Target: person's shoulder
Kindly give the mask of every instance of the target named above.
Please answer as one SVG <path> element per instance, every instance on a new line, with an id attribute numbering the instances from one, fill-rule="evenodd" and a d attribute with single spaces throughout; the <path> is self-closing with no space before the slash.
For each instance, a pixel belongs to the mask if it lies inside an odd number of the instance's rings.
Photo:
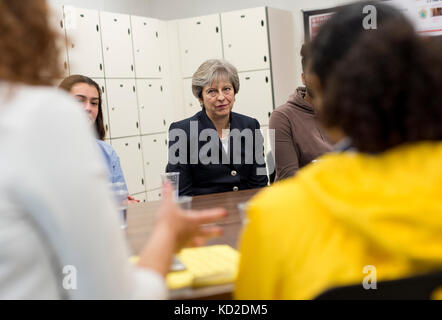
<path id="1" fill-rule="evenodd" d="M 111 144 L 108 143 L 102 140 L 96 139 L 97 143 L 101 149 L 105 151 L 107 154 L 111 154 L 116 153 L 114 149 Z"/>
<path id="2" fill-rule="evenodd" d="M 199 121 L 200 115 L 202 111 L 197 112 L 197 113 L 190 117 L 171 123 L 170 128 L 171 129 L 175 129 L 177 128 L 187 130 L 185 129 L 189 129 L 191 121 Z"/>
<path id="3" fill-rule="evenodd" d="M 237 122 L 241 124 L 243 127 L 260 126 L 259 121 L 255 118 L 242 114 L 234 112 L 231 112 L 232 119 Z"/>
<path id="4" fill-rule="evenodd" d="M 33 86 L 21 85 L 12 89 L 13 91 L 15 104 L 20 107 L 22 112 L 37 113 L 41 119 L 49 114 L 52 119 L 56 116 L 63 117 L 73 116 L 73 114 L 81 114 L 81 110 L 78 107 L 73 99 L 65 92 L 57 88 L 41 86 Z"/>

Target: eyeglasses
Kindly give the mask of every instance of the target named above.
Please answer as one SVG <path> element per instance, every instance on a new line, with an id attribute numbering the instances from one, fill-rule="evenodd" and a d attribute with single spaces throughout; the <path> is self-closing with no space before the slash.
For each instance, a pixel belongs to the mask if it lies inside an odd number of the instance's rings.
<path id="1" fill-rule="evenodd" d="M 210 88 L 204 93 L 211 98 L 216 98 L 218 97 L 220 93 L 219 90 L 217 90 L 213 88 Z M 234 92 L 234 91 L 233 87 L 229 86 L 228 86 L 226 87 L 225 87 L 221 90 L 223 95 L 225 96 L 229 96 L 233 94 Z"/>

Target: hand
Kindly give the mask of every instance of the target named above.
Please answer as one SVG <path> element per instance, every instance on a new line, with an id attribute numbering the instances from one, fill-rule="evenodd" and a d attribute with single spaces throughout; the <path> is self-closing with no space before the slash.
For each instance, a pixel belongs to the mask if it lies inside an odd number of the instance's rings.
<path id="1" fill-rule="evenodd" d="M 128 196 L 127 199 L 128 199 L 128 203 L 139 203 L 140 201 L 131 196 Z"/>
<path id="2" fill-rule="evenodd" d="M 222 235 L 222 228 L 218 226 L 206 226 L 202 227 L 202 225 L 212 223 L 227 217 L 227 212 L 225 209 L 217 208 L 198 211 L 194 210 L 184 211 L 173 201 L 173 189 L 170 183 L 166 182 L 163 187 L 162 197 L 163 199 L 159 210 L 157 213 L 158 224 L 160 228 L 163 228 L 172 234 L 175 240 L 175 252 L 187 245 L 198 246 L 204 245 L 207 239 Z"/>

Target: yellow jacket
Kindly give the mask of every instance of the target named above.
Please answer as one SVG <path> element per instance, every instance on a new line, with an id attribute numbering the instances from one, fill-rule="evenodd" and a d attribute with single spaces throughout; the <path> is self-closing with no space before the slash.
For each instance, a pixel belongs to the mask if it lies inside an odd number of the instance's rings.
<path id="1" fill-rule="evenodd" d="M 375 266 L 377 281 L 399 278 L 410 275 L 442 268 L 442 143 L 423 142 L 418 144 L 402 146 L 378 155 L 371 155 L 349 152 L 328 154 L 319 161 L 302 169 L 296 177 L 285 180 L 261 192 L 251 201 L 248 212 L 249 221 L 240 241 L 241 260 L 235 293 L 237 299 L 311 299 L 330 287 L 361 283 L 366 276 L 374 277 L 373 269 L 364 274 L 364 266 Z"/>

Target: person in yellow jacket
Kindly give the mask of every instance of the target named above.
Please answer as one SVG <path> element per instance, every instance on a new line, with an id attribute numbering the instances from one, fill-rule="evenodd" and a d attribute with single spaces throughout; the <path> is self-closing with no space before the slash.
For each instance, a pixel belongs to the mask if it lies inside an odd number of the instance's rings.
<path id="1" fill-rule="evenodd" d="M 437 43 L 419 38 L 408 21 L 396 10 L 384 4 L 376 3 L 378 16 L 377 29 L 363 32 L 361 9 L 372 2 L 360 2 L 342 8 L 323 26 L 313 41 L 311 66 L 314 77 L 312 87 L 315 94 L 315 105 L 320 106 L 322 120 L 335 141 L 345 136 L 351 143 L 351 150 L 333 152 L 300 170 L 297 176 L 275 184 L 253 198 L 248 207 L 248 221 L 240 241 L 241 260 L 234 295 L 236 299 L 313 299 L 323 292 L 333 287 L 363 283 L 368 278 L 378 281 L 391 280 L 442 269 L 442 94 L 439 87 L 442 82 L 442 47 Z"/>

